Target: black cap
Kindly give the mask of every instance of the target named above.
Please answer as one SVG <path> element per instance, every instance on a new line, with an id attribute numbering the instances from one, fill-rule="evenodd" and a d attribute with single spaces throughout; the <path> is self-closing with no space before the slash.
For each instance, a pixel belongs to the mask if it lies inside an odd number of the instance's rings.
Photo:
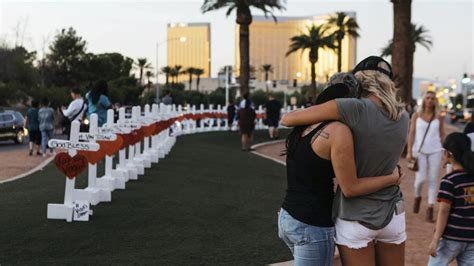
<path id="1" fill-rule="evenodd" d="M 343 83 L 336 83 L 326 88 L 320 93 L 315 102 L 316 105 L 322 104 L 328 101 L 333 100 L 339 98 L 346 98 L 350 97 L 351 93 L 351 91 L 349 87 Z"/>
<path id="2" fill-rule="evenodd" d="M 385 74 L 392 79 L 393 75 L 391 66 L 387 61 L 382 58 L 378 56 L 369 56 L 357 64 L 355 68 L 353 69 L 352 74 L 355 74 L 360 71 L 369 70 L 373 70 L 378 71 Z M 379 63 L 381 63 L 381 62 L 385 63 L 388 66 L 389 70 L 379 67 Z"/>

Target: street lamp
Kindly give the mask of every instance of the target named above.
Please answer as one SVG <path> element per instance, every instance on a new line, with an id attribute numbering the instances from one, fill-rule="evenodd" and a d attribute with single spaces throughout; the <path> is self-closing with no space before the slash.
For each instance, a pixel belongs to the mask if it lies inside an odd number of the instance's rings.
<path id="1" fill-rule="evenodd" d="M 187 38 L 183 36 L 179 37 L 173 38 L 171 38 L 163 41 L 156 44 L 156 87 L 156 100 L 155 100 L 158 105 L 159 101 L 159 95 L 160 91 L 159 78 L 159 66 L 158 62 L 159 50 L 160 45 L 174 41 L 178 41 L 182 43 L 186 42 L 187 40 Z"/>

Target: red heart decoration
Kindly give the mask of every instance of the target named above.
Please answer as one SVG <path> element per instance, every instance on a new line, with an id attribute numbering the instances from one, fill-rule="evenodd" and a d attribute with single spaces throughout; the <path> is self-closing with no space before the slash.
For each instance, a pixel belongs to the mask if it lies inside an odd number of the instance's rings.
<path id="1" fill-rule="evenodd" d="M 73 158 L 68 153 L 62 152 L 59 153 L 55 155 L 54 162 L 55 164 L 61 172 L 65 174 L 69 179 L 73 179 L 82 172 L 86 169 L 88 161 L 87 161 L 86 157 L 80 154 L 76 154 Z"/>
<path id="2" fill-rule="evenodd" d="M 117 134 L 118 137 L 119 135 L 122 139 L 122 146 L 121 144 L 120 149 L 123 149 L 127 147 L 131 144 L 131 141 L 130 134 Z"/>
<path id="3" fill-rule="evenodd" d="M 97 143 L 101 146 L 100 147 L 98 151 L 78 151 L 78 154 L 80 154 L 86 157 L 87 161 L 91 164 L 95 164 L 104 158 L 105 154 L 105 152 L 102 147 L 102 146 L 99 142 Z"/>
<path id="4" fill-rule="evenodd" d="M 117 152 L 119 151 L 122 146 L 123 142 L 123 138 L 119 135 L 117 135 L 117 138 L 113 141 L 97 141 L 98 144 L 99 142 L 101 149 L 106 155 L 111 156 Z"/>
<path id="5" fill-rule="evenodd" d="M 151 125 L 146 126 L 143 128 L 145 137 L 149 137 L 153 135 L 156 129 L 155 130 L 156 125 L 155 124 L 151 124 Z"/>

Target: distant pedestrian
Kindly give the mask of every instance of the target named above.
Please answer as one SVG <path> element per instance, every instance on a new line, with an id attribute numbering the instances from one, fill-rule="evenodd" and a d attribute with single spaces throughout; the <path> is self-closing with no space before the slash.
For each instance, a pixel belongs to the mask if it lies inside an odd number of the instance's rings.
<path id="1" fill-rule="evenodd" d="M 277 100 L 276 100 L 274 96 L 270 94 L 268 102 L 265 105 L 266 124 L 268 125 L 269 129 L 269 137 L 271 140 L 276 139 L 279 137 L 278 133 L 278 129 L 281 113 L 282 104 Z"/>
<path id="2" fill-rule="evenodd" d="M 41 155 L 40 151 L 41 137 L 41 133 L 39 127 L 39 119 L 38 115 L 39 109 L 39 103 L 37 100 L 33 100 L 31 106 L 27 111 L 26 118 L 24 124 L 24 128 L 27 128 L 29 136 L 29 155 L 31 156 L 33 153 L 33 149 L 35 146 L 36 150 L 36 155 Z"/>
<path id="3" fill-rule="evenodd" d="M 80 92 L 79 88 L 75 88 L 71 89 L 71 95 L 72 101 L 67 108 L 62 107 L 62 113 L 67 121 L 66 121 L 64 133 L 69 137 L 71 124 L 73 121 L 77 121 L 81 122 L 83 117 L 83 115 L 87 108 L 86 102 L 84 100 L 81 96 L 81 92 Z"/>
<path id="4" fill-rule="evenodd" d="M 243 97 L 243 99 L 240 104 L 240 108 L 238 112 L 240 132 L 241 136 L 241 146 L 242 151 L 251 151 L 251 146 L 253 139 L 253 135 L 255 128 L 255 123 L 256 113 L 254 109 L 253 103 L 250 101 L 248 92 Z"/>
<path id="5" fill-rule="evenodd" d="M 445 135 L 444 126 L 444 118 L 438 112 L 438 104 L 435 92 L 430 91 L 424 94 L 422 105 L 419 111 L 412 115 L 410 126 L 407 149 L 407 160 L 413 160 L 416 158 L 418 166 L 414 187 L 415 187 L 415 197 L 413 209 L 413 213 L 418 213 L 420 209 L 422 186 L 428 178 L 428 202 L 429 206 L 426 213 L 426 221 L 434 223 L 433 210 L 436 198 L 438 180 L 442 157 L 442 141 Z"/>
<path id="6" fill-rule="evenodd" d="M 435 230 L 429 249 L 430 256 L 428 264 L 430 266 L 447 265 L 455 259 L 459 266 L 469 266 L 474 264 L 474 224 L 473 220 L 474 214 L 474 154 L 470 148 L 472 143 L 469 138 L 463 133 L 456 132 L 449 134 L 443 144 L 444 152 L 444 162 L 452 165 L 453 171 L 442 178 L 438 195 L 439 208 Z"/>
<path id="7" fill-rule="evenodd" d="M 41 107 L 38 112 L 39 122 L 39 128 L 41 132 L 41 151 L 43 156 L 45 158 L 48 146 L 48 141 L 53 137 L 54 129 L 54 110 L 48 105 L 50 104 L 49 100 L 45 98 L 42 101 Z M 54 149 L 50 148 L 50 155 L 53 155 L 53 150 Z"/>
<path id="8" fill-rule="evenodd" d="M 111 103 L 108 97 L 108 86 L 106 81 L 102 80 L 96 82 L 92 88 L 91 91 L 86 94 L 87 104 L 88 108 L 87 115 L 90 121 L 90 115 L 94 113 L 98 115 L 98 126 L 100 127 L 107 122 L 107 110 L 112 107 Z"/>
<path id="9" fill-rule="evenodd" d="M 232 129 L 232 128 L 236 114 L 236 111 L 237 109 L 233 100 L 231 100 L 230 99 L 229 104 L 227 107 L 227 112 L 228 128 L 230 132 Z"/>
<path id="10" fill-rule="evenodd" d="M 165 96 L 164 96 L 162 100 L 163 104 L 167 105 L 171 105 L 173 104 L 173 100 L 171 95 L 171 91 L 167 91 Z"/>

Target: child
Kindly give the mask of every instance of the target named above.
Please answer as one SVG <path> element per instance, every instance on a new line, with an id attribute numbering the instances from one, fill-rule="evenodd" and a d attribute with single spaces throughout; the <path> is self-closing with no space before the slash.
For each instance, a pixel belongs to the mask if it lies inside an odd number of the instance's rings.
<path id="1" fill-rule="evenodd" d="M 471 140 L 465 134 L 456 132 L 449 135 L 444 142 L 443 146 L 444 150 L 444 162 L 452 165 L 453 171 L 442 178 L 438 195 L 439 209 L 434 236 L 430 245 L 430 256 L 428 265 L 432 266 L 439 265 L 447 265 L 456 258 L 458 266 L 473 265 L 474 261 L 474 154 L 471 150 Z"/>

